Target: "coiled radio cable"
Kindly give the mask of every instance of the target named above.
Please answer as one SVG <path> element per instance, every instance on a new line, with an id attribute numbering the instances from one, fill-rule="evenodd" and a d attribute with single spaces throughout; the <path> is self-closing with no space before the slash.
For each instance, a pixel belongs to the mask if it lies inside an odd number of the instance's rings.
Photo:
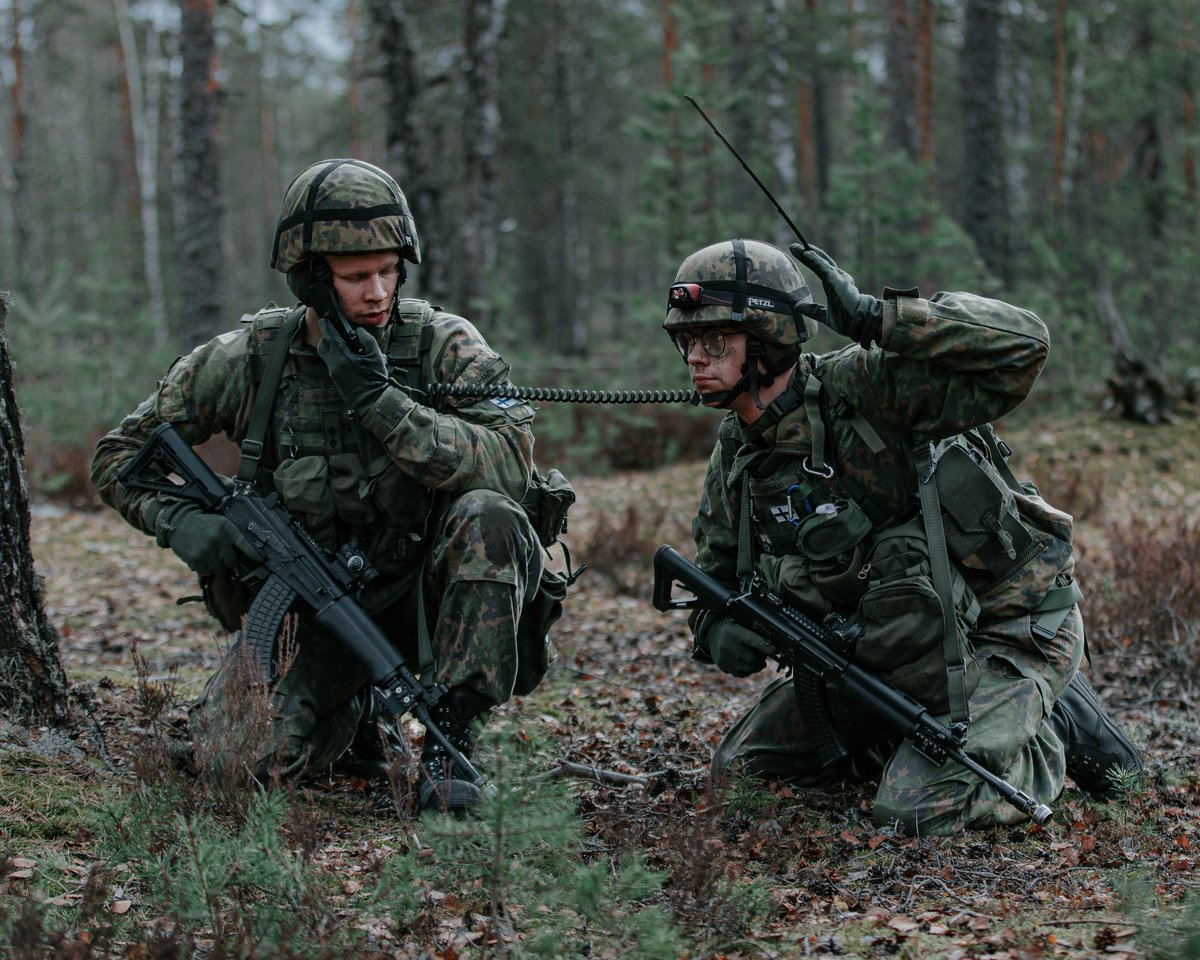
<path id="1" fill-rule="evenodd" d="M 429 399 L 455 398 L 512 399 L 516 400 L 592 404 L 670 404 L 679 403 L 698 404 L 699 398 L 695 390 L 596 390 L 519 386 L 506 382 L 487 385 L 428 383 L 423 391 Z"/>

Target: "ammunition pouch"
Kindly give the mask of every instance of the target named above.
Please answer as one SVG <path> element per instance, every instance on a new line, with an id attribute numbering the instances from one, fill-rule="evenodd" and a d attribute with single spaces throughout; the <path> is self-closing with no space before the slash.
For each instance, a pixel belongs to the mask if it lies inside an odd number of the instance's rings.
<path id="1" fill-rule="evenodd" d="M 241 579 L 231 572 L 223 571 L 216 574 L 202 576 L 199 581 L 205 606 L 210 615 L 219 623 L 226 632 L 233 633 L 241 628 L 243 618 L 248 611 L 254 598 L 254 593 Z"/>
<path id="2" fill-rule="evenodd" d="M 946 546 L 951 556 L 969 569 L 986 569 L 996 581 L 1005 579 L 1027 562 L 1034 539 L 1021 521 L 1014 493 L 983 451 L 971 444 L 967 435 L 961 435 L 940 450 L 934 476 L 943 513 Z"/>
<path id="3" fill-rule="evenodd" d="M 540 543 L 546 548 L 554 544 L 567 529 L 567 513 L 576 500 L 576 494 L 568 479 L 558 470 L 552 467 L 543 475 L 535 466 L 530 485 L 521 505 L 534 529 Z"/>
<path id="4" fill-rule="evenodd" d="M 867 554 L 868 580 L 858 608 L 858 621 L 863 631 L 854 648 L 855 659 L 893 685 L 921 702 L 933 713 L 945 713 L 949 708 L 949 685 L 944 648 L 945 620 L 941 601 L 932 579 L 929 548 L 922 517 L 918 517 L 878 532 L 870 542 Z M 955 609 L 954 622 L 966 660 L 966 693 L 969 697 L 979 682 L 980 670 L 971 652 L 970 635 L 978 620 L 981 605 L 960 572 L 951 566 L 951 586 Z"/>
<path id="5" fill-rule="evenodd" d="M 563 615 L 563 604 L 569 588 L 583 568 L 571 572 L 569 554 L 563 546 L 568 572 L 562 573 L 543 566 L 539 584 L 533 598 L 523 607 L 517 629 L 519 659 L 513 694 L 524 695 L 532 692 L 557 656 L 550 635 L 550 629 Z M 551 467 L 544 475 L 535 468 L 529 488 L 521 504 L 542 547 L 548 551 L 567 530 L 567 514 L 576 499 L 574 488 L 559 470 Z"/>
<path id="6" fill-rule="evenodd" d="M 544 568 L 534 598 L 522 608 L 517 630 L 518 664 L 514 685 L 514 695 L 522 696 L 532 692 L 558 655 L 550 638 L 550 629 L 563 615 L 563 605 L 571 580 L 568 575 Z"/>

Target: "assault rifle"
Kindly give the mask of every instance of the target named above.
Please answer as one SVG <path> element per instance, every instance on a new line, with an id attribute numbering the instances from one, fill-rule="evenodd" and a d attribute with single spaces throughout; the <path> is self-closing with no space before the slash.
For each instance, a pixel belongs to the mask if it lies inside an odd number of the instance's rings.
<path id="1" fill-rule="evenodd" d="M 261 583 L 245 619 L 242 641 L 261 669 L 264 681 L 271 681 L 274 647 L 284 618 L 297 598 L 313 610 L 315 624 L 338 640 L 368 668 L 376 697 L 396 721 L 411 711 L 469 781 L 489 795 L 496 791 L 439 729 L 428 713 L 445 690 L 423 685 L 410 670 L 404 659 L 353 596 L 377 575 L 367 557 L 348 544 L 332 556 L 319 546 L 302 524 L 279 503 L 278 494 L 258 495 L 249 484 L 235 480 L 231 490 L 204 462 L 168 422 L 156 428 L 135 457 L 122 469 L 119 479 L 128 488 L 160 492 L 198 504 L 204 511 L 224 515 L 244 534 L 262 557 L 261 564 L 239 571 L 246 583 Z"/>
<path id="2" fill-rule="evenodd" d="M 1053 815 L 1049 807 L 1031 798 L 964 752 L 964 734 L 946 728 L 920 703 L 837 651 L 849 648 L 861 632 L 858 626 L 833 613 L 820 624 L 770 592 L 756 575 L 744 591 L 731 590 L 665 544 L 655 553 L 654 606 L 661 611 L 701 607 L 733 620 L 772 642 L 779 665 L 793 672 L 802 712 L 819 711 L 824 721 L 814 733 L 831 739 L 817 743 L 822 759 L 846 755 L 830 716 L 826 689 L 830 686 L 877 714 L 911 742 L 915 748 L 938 767 L 950 758 L 990 785 L 1007 801 L 1041 825 Z M 672 595 L 676 582 L 696 596 L 677 600 Z"/>

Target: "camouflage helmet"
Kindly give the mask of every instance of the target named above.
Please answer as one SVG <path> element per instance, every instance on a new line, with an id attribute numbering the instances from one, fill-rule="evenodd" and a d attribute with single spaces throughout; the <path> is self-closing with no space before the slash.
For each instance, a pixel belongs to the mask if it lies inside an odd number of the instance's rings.
<path id="1" fill-rule="evenodd" d="M 289 286 L 303 303 L 315 270 L 328 269 L 322 257 L 313 254 L 362 254 L 393 250 L 410 263 L 420 264 L 420 249 L 415 224 L 402 190 L 389 174 L 368 162 L 352 159 L 327 159 L 311 165 L 295 177 L 286 191 L 274 239 L 271 267 L 287 274 Z"/>
<path id="2" fill-rule="evenodd" d="M 689 255 L 679 267 L 669 294 L 668 309 L 663 326 L 668 333 L 712 327 L 732 327 L 742 329 L 762 341 L 770 353 L 789 355 L 793 363 L 800 345 L 815 333 L 815 322 L 795 310 L 799 304 L 812 302 L 810 291 L 794 261 L 783 251 L 769 244 L 754 240 L 734 239 L 713 244 Z"/>

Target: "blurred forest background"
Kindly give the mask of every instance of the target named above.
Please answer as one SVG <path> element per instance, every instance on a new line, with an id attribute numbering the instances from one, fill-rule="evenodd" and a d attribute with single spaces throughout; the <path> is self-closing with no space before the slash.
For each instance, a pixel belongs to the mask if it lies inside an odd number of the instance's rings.
<path id="1" fill-rule="evenodd" d="M 148 393 L 171 359 L 288 291 L 268 259 L 279 203 L 290 177 L 315 159 L 352 154 L 394 172 L 415 213 L 425 258 L 405 290 L 472 318 L 514 365 L 515 382 L 612 389 L 687 386 L 686 375 L 658 330 L 674 268 L 692 249 L 736 234 L 787 244 L 790 231 L 683 97 L 696 97 L 813 243 L 828 249 L 868 292 L 888 284 L 985 292 L 1036 310 L 1051 326 L 1055 349 L 1030 414 L 1111 403 L 1121 415 L 1153 423 L 1193 396 L 1200 359 L 1196 101 L 1200 70 L 1199 0 L 371 0 L 0 0 L 0 285 L 16 297 L 8 325 L 26 423 L 27 463 L 36 490 L 87 497 L 85 464 L 95 438 Z M 716 421 L 700 412 L 626 407 L 546 410 L 540 420 L 542 445 L 571 438 L 575 457 L 599 470 L 705 453 Z"/>

